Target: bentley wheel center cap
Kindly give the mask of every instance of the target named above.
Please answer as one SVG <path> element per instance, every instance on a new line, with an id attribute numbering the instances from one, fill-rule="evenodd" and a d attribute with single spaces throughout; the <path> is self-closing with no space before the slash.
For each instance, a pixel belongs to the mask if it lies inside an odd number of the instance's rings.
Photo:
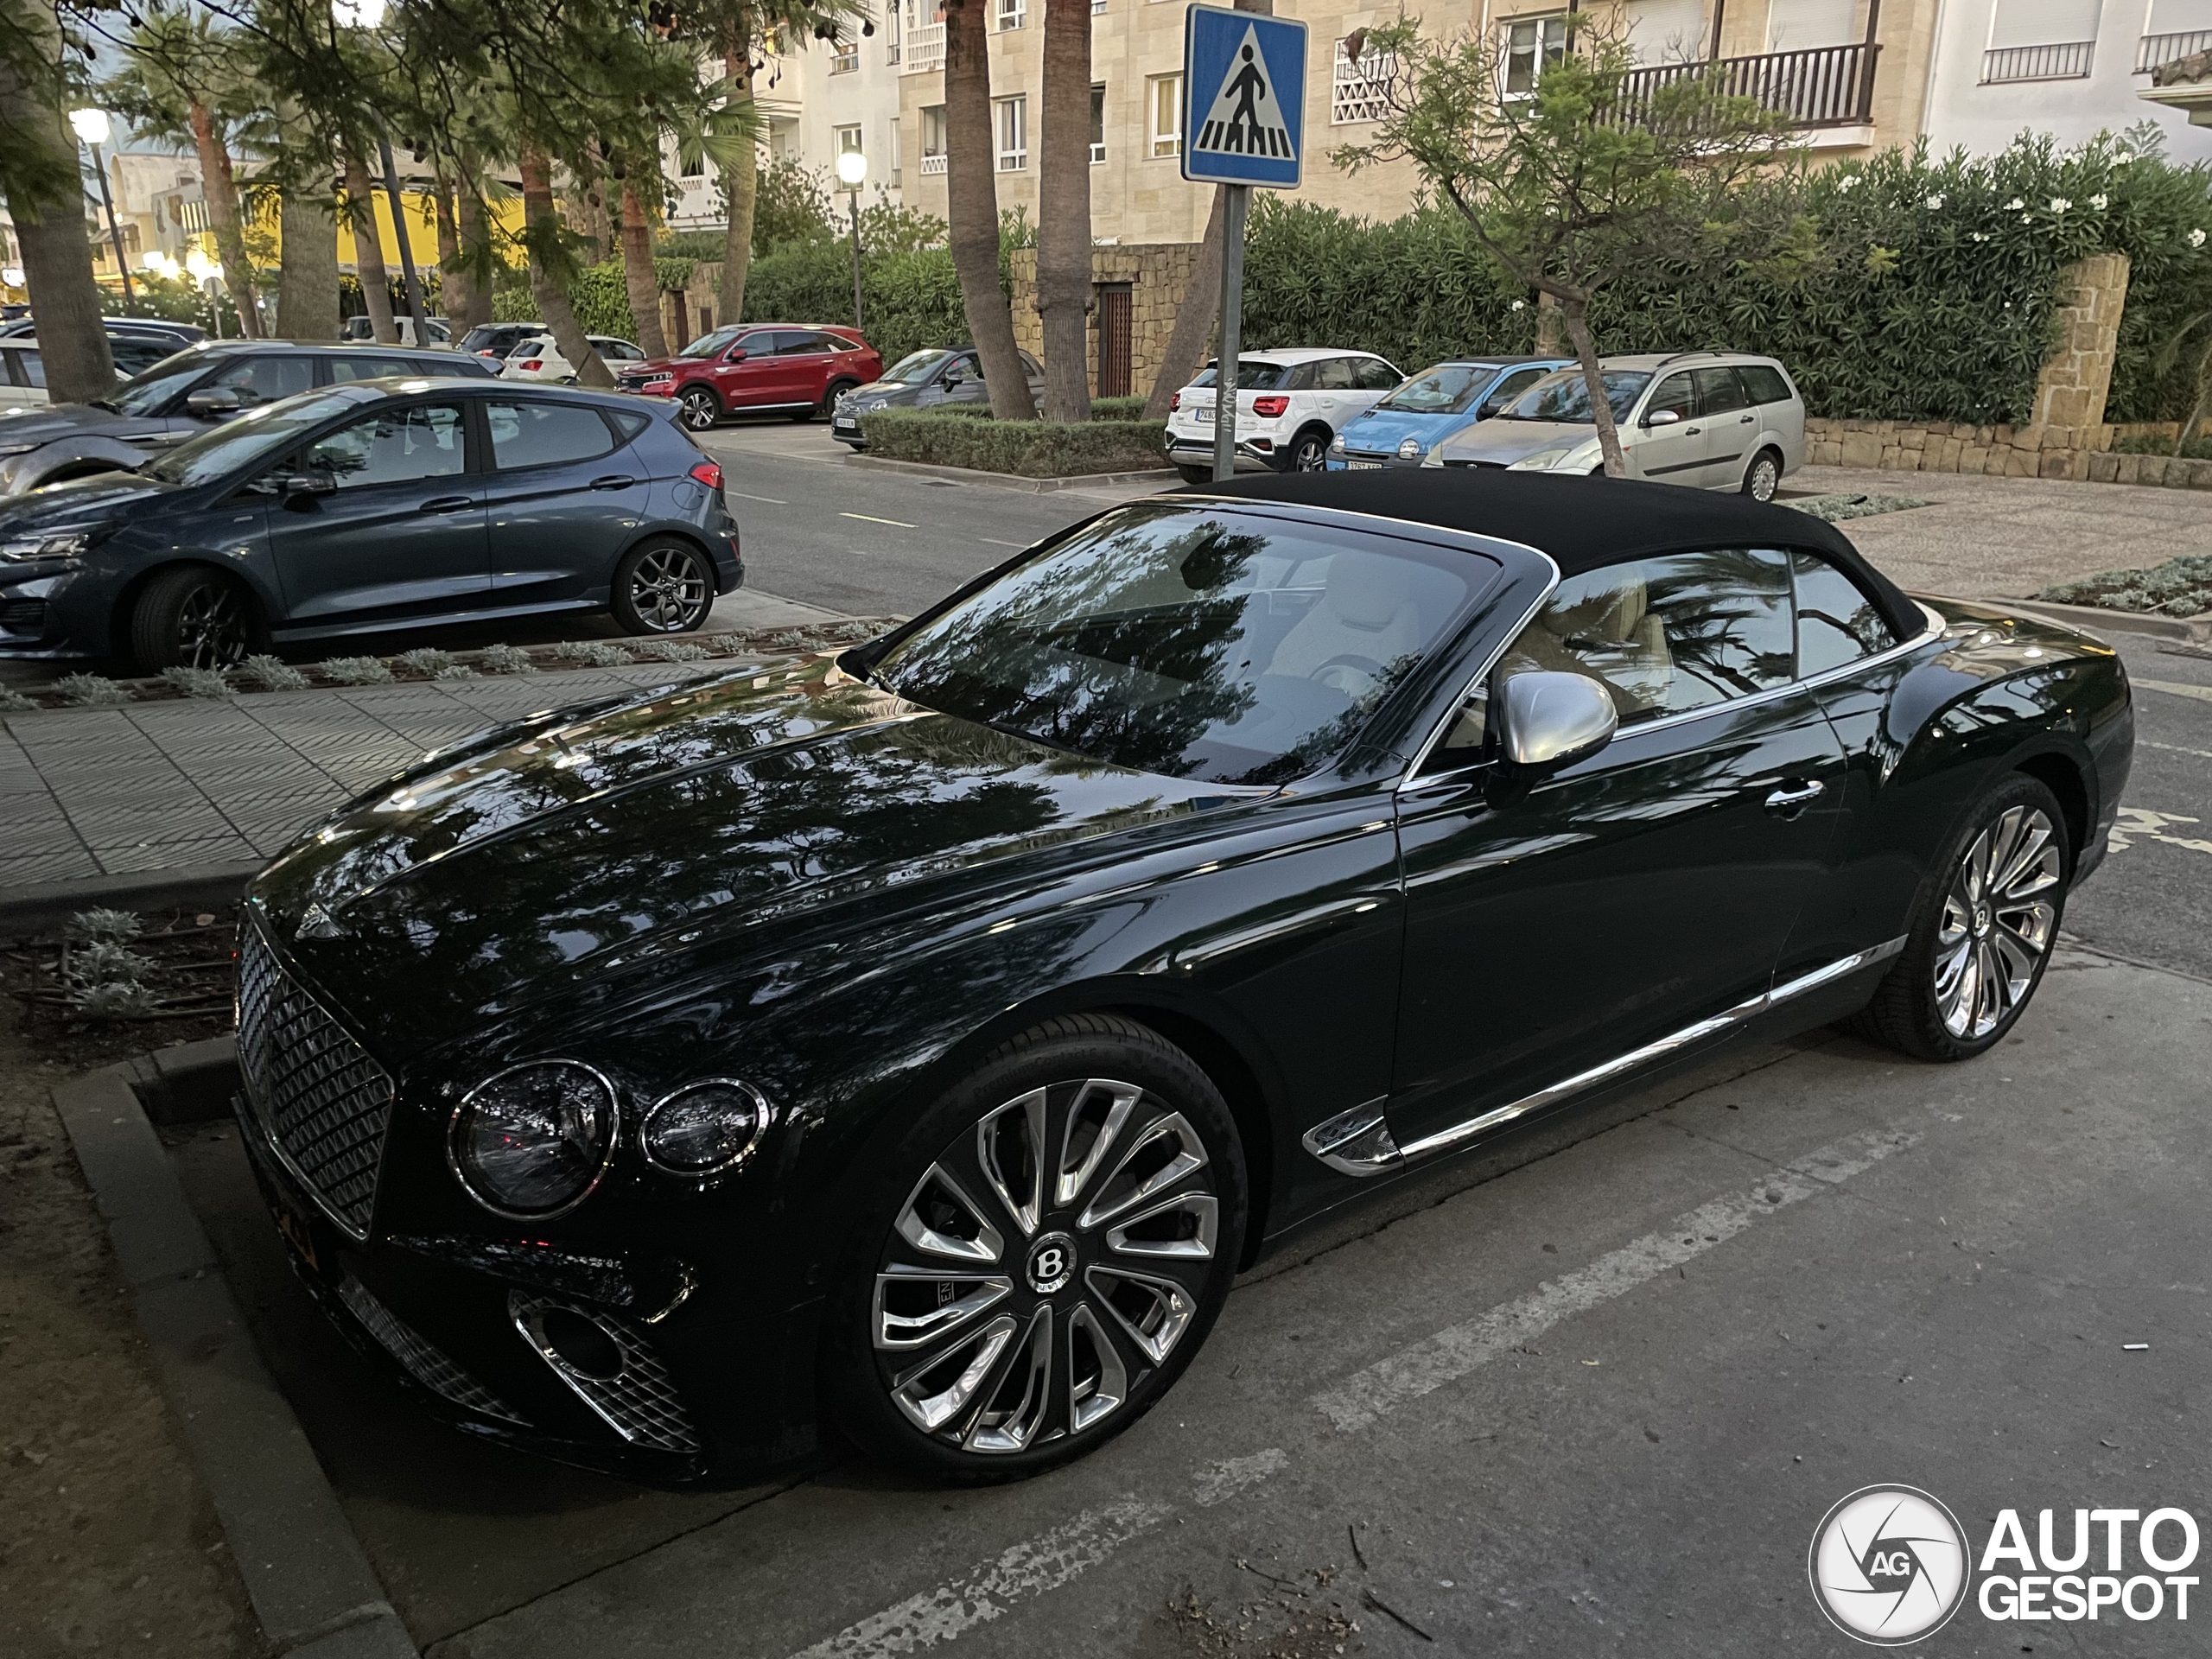
<path id="1" fill-rule="evenodd" d="M 1033 1243 L 1028 1255 L 1027 1274 L 1031 1288 L 1039 1294 L 1052 1295 L 1065 1287 L 1074 1277 L 1077 1260 L 1074 1241 L 1067 1234 L 1056 1232 L 1043 1235 Z"/>

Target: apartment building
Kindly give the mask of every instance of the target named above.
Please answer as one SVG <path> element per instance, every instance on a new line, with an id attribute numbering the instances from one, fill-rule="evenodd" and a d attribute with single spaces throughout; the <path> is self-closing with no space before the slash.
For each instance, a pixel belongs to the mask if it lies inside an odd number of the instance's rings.
<path id="1" fill-rule="evenodd" d="M 1930 80 L 1929 137 L 1940 149 L 1961 144 L 1976 152 L 2000 149 L 2024 129 L 2050 132 L 2062 144 L 2075 144 L 2103 130 L 2117 131 L 2150 118 L 2165 132 L 2168 155 L 2183 161 L 2212 159 L 2212 132 L 2190 125 L 2186 111 L 2145 101 L 2153 69 L 2212 47 L 2212 0 L 1946 0 L 1939 26 Z"/>

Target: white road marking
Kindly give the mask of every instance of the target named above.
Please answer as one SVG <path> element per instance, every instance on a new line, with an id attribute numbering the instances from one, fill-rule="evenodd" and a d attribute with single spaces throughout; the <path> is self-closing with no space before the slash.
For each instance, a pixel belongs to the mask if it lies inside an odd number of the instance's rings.
<path id="1" fill-rule="evenodd" d="M 1791 1163 L 1783 1171 L 1676 1218 L 1666 1229 L 1646 1236 L 1462 1325 L 1448 1327 L 1358 1371 L 1343 1382 L 1311 1396 L 1309 1402 L 1340 1431 L 1354 1431 L 1526 1344 L 1572 1315 L 1615 1299 L 1740 1233 L 1762 1217 L 1851 1178 L 1921 1139 L 1916 1134 L 1878 1129 L 1845 1138 Z"/>
<path id="2" fill-rule="evenodd" d="M 725 494 L 735 495 L 743 499 L 776 505 L 787 505 L 788 503 L 781 499 L 766 497 L 748 493 L 729 489 L 725 487 Z"/>
<path id="3" fill-rule="evenodd" d="M 2166 752 L 2177 753 L 2205 759 L 2212 759 L 2212 752 L 2183 746 L 2154 741 L 2139 736 L 2136 740 L 2137 746 Z"/>
<path id="4" fill-rule="evenodd" d="M 1247 1457 L 1224 1460 L 1200 1471 L 1193 1484 L 1193 1497 L 1201 1507 L 1209 1507 L 1236 1496 L 1288 1466 L 1287 1454 L 1280 1448 L 1271 1447 Z"/>
<path id="5" fill-rule="evenodd" d="M 1014 543 L 988 537 L 978 537 L 980 541 L 987 544 L 1017 550 L 1021 550 L 1029 544 Z"/>
<path id="6" fill-rule="evenodd" d="M 2130 683 L 2134 686 L 2157 690 L 2164 693 L 2209 702 L 2212 702 L 2212 687 L 2131 677 Z"/>
<path id="7" fill-rule="evenodd" d="M 2122 806 L 2109 836 L 2108 846 L 2114 851 L 2128 849 L 2137 839 L 2149 840 L 2203 853 L 2212 853 L 2212 840 L 2166 834 L 2167 826 L 2200 823 L 2196 817 L 2145 809 Z"/>
<path id="8" fill-rule="evenodd" d="M 840 516 L 860 520 L 904 528 L 916 528 L 916 524 L 865 514 L 849 512 L 842 512 Z"/>

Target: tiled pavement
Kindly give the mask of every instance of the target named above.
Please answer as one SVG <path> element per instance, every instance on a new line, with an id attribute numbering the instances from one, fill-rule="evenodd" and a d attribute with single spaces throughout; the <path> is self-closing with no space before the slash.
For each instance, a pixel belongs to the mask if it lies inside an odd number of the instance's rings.
<path id="1" fill-rule="evenodd" d="M 240 696 L 226 702 L 182 701 L 16 715 L 0 721 L 0 893 L 74 880 L 244 864 L 274 855 L 304 823 L 426 753 L 473 732 L 539 710 L 729 671 L 738 664 L 725 659 L 694 664 L 664 664 Z"/>

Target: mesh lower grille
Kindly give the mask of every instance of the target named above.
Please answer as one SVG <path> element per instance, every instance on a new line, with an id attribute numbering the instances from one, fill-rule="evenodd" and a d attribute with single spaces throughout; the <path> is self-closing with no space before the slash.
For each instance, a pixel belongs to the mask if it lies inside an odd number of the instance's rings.
<path id="1" fill-rule="evenodd" d="M 510 1312 L 518 1330 L 569 1388 L 626 1441 L 664 1451 L 690 1453 L 698 1450 L 698 1435 L 664 1364 L 634 1324 L 607 1313 L 518 1291 L 510 1293 Z M 565 1310 L 594 1324 L 617 1345 L 622 1358 L 621 1372 L 609 1378 L 588 1375 L 564 1361 L 547 1340 L 541 1316 L 554 1307 Z"/>
<path id="2" fill-rule="evenodd" d="M 292 1170 L 314 1192 L 334 1221 L 357 1239 L 366 1237 L 383 1146 L 392 1111 L 391 1078 L 283 969 L 256 925 L 250 919 L 241 930 L 238 964 L 238 1056 L 249 1099 L 263 1128 Z"/>
<path id="3" fill-rule="evenodd" d="M 360 1281 L 348 1274 L 339 1289 L 340 1298 L 357 1319 L 418 1382 L 455 1404 L 471 1411 L 527 1426 L 528 1420 L 511 1408 L 391 1313 Z"/>

